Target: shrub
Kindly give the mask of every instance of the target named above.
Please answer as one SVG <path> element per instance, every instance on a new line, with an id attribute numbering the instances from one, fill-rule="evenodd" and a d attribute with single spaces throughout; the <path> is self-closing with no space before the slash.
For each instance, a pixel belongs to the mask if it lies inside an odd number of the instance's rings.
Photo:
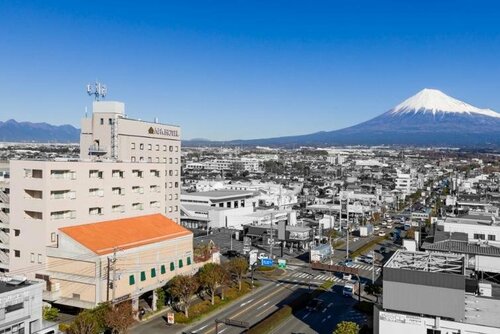
<path id="1" fill-rule="evenodd" d="M 51 321 L 57 321 L 59 317 L 59 309 L 49 306 L 44 306 L 42 310 L 42 316 L 44 320 Z"/>

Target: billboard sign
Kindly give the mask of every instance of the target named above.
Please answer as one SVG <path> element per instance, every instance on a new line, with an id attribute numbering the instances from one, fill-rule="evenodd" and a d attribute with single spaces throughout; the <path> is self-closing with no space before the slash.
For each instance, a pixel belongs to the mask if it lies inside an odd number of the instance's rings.
<path id="1" fill-rule="evenodd" d="M 271 267 L 273 266 L 273 260 L 269 258 L 262 258 L 261 260 L 261 264 L 262 266 Z"/>

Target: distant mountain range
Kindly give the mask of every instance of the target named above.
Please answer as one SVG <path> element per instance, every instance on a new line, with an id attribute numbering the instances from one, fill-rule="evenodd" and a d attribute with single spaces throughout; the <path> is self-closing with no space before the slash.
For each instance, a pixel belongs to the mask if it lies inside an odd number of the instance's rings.
<path id="1" fill-rule="evenodd" d="M 56 126 L 46 123 L 17 122 L 16 120 L 11 119 L 4 122 L 0 121 L 0 141 L 5 142 L 46 142 L 69 143 L 78 143 L 80 136 L 80 129 L 74 127 L 70 125 L 66 125 Z"/>
<path id="2" fill-rule="evenodd" d="M 424 89 L 388 111 L 372 119 L 354 126 L 334 131 L 325 131 L 303 135 L 249 140 L 213 141 L 203 139 L 183 140 L 183 146 L 280 146 L 284 147 L 301 146 L 364 145 L 445 146 L 451 147 L 500 148 L 500 114 L 490 109 L 481 109 L 451 97 L 436 89 Z M 18 122 L 14 120 L 0 122 L 0 141 L 17 142 L 44 142 L 75 143 L 79 142 L 80 130 L 70 125 L 56 126 L 44 123 Z"/>
<path id="3" fill-rule="evenodd" d="M 453 98 L 436 89 L 423 89 L 423 90 L 386 112 L 372 119 L 354 126 L 334 131 L 325 131 L 303 135 L 251 140 L 235 140 L 224 142 L 215 142 L 194 140 L 182 142 L 186 146 L 218 145 L 253 146 L 319 146 L 342 145 L 393 145 L 471 147 L 483 148 L 488 147 L 500 147 L 500 114 L 488 109 L 481 109 Z"/>

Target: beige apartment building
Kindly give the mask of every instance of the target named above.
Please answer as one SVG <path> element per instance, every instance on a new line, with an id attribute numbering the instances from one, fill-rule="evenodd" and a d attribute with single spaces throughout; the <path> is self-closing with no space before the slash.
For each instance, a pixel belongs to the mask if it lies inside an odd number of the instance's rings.
<path id="1" fill-rule="evenodd" d="M 138 299 L 149 293 L 153 296 L 152 308 L 156 307 L 154 289 L 165 285 L 174 276 L 180 274 L 191 274 L 196 270 L 193 258 L 193 233 L 161 214 L 142 216 L 60 228 L 58 244 L 48 248 L 48 270 L 45 279 L 47 287 L 44 293 L 44 299 L 60 304 L 82 308 L 91 308 L 102 302 L 132 300 L 134 307 L 138 308 Z"/>
<path id="2" fill-rule="evenodd" d="M 180 204 L 180 199 L 181 133 L 180 127 L 128 118 L 125 113 L 124 103 L 109 101 L 94 101 L 92 116 L 81 120 L 80 155 L 82 160 L 104 160 L 109 159 L 126 162 L 155 163 L 162 163 L 165 176 L 165 204 L 163 213 L 176 222 L 180 223 L 180 213 L 173 209 Z"/>
<path id="3" fill-rule="evenodd" d="M 9 269 L 11 273 L 24 274 L 29 277 L 44 273 L 47 265 L 46 252 L 47 246 L 56 246 L 60 237 L 59 228 L 110 220 L 159 213 L 163 213 L 165 205 L 165 180 L 164 163 L 68 161 L 12 161 L 10 163 L 10 204 L 9 227 L 10 232 L 9 245 Z M 173 211 L 177 212 L 180 207 L 174 206 Z"/>

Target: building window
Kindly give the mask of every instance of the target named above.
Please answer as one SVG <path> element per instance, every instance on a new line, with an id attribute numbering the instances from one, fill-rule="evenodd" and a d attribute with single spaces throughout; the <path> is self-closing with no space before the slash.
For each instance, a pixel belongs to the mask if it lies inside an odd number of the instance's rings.
<path id="1" fill-rule="evenodd" d="M 175 212 L 178 212 L 178 206 L 176 204 L 175 208 Z"/>
<path id="2" fill-rule="evenodd" d="M 30 262 L 33 263 L 35 262 L 35 253 L 30 253 Z"/>
<path id="3" fill-rule="evenodd" d="M 179 151 L 179 147 L 177 146 L 175 146 L 175 152 L 178 152 Z"/>
<path id="4" fill-rule="evenodd" d="M 57 233 L 53 232 L 51 234 L 51 242 L 56 242 L 56 234 Z"/>
<path id="5" fill-rule="evenodd" d="M 183 266 L 183 260 L 181 259 L 179 259 L 179 266 L 177 267 L 182 268 Z"/>
<path id="6" fill-rule="evenodd" d="M 144 150 L 144 145 L 142 142 L 139 147 L 140 147 L 140 150 Z"/>
<path id="7" fill-rule="evenodd" d="M 163 151 L 167 151 L 167 146 L 165 145 L 163 145 Z"/>
<path id="8" fill-rule="evenodd" d="M 113 119 L 109 118 L 108 120 L 108 124 L 111 125 L 113 124 Z"/>
<path id="9" fill-rule="evenodd" d="M 485 234 L 474 234 L 474 239 L 483 240 L 485 240 Z"/>
<path id="10" fill-rule="evenodd" d="M 5 313 L 9 313 L 18 310 L 23 309 L 24 305 L 22 301 L 21 303 L 13 304 L 15 305 L 10 305 L 5 307 Z M 4 333 L 8 333 L 10 332 L 6 332 Z"/>
<path id="11" fill-rule="evenodd" d="M 175 269 L 175 267 L 174 262 L 170 262 L 170 271 L 174 271 Z"/>
<path id="12" fill-rule="evenodd" d="M 104 123 L 104 119 L 102 118 L 100 118 L 100 125 L 103 125 Z"/>
<path id="13" fill-rule="evenodd" d="M 173 176 L 173 170 L 169 170 L 169 176 Z"/>
<path id="14" fill-rule="evenodd" d="M 169 151 L 172 152 L 173 152 L 173 146 L 169 146 Z"/>
<path id="15" fill-rule="evenodd" d="M 173 158 L 169 158 L 169 163 L 172 164 L 173 162 Z"/>
<path id="16" fill-rule="evenodd" d="M 152 144 L 148 144 L 148 150 L 150 150 L 151 152 L 152 148 Z"/>
<path id="17" fill-rule="evenodd" d="M 175 158 L 175 164 L 178 164 L 178 158 Z"/>
<path id="18" fill-rule="evenodd" d="M 179 185 L 178 182 L 175 182 L 174 184 L 175 188 L 178 188 Z"/>
<path id="19" fill-rule="evenodd" d="M 441 330 L 431 329 L 427 329 L 427 334 L 441 334 Z"/>
<path id="20" fill-rule="evenodd" d="M 156 277 L 156 268 L 151 268 L 151 276 L 152 278 Z"/>
<path id="21" fill-rule="evenodd" d="M 20 257 L 20 250 L 14 250 L 14 256 L 18 258 Z"/>
<path id="22" fill-rule="evenodd" d="M 172 200 L 172 194 L 169 194 L 168 197 L 169 200 Z"/>
<path id="23" fill-rule="evenodd" d="M 495 241 L 496 240 L 496 236 L 494 235 L 488 235 L 488 240 L 491 241 Z"/>
<path id="24" fill-rule="evenodd" d="M 89 208 L 89 215 L 102 215 L 103 209 L 100 207 L 92 207 L 94 208 Z"/>
<path id="25" fill-rule="evenodd" d="M 42 264 L 42 254 L 38 254 L 38 264 Z"/>
<path id="26" fill-rule="evenodd" d="M 187 265 L 191 265 L 191 257 L 188 256 L 187 259 Z"/>
<path id="27" fill-rule="evenodd" d="M 18 229 L 14 229 L 14 236 L 16 236 L 16 237 L 20 235 L 20 230 Z"/>
<path id="28" fill-rule="evenodd" d="M 141 281 L 145 281 L 146 279 L 146 275 L 144 271 L 141 271 L 140 277 Z"/>
<path id="29" fill-rule="evenodd" d="M 148 157 L 148 162 L 151 163 L 152 162 L 152 158 L 150 157 Z"/>
<path id="30" fill-rule="evenodd" d="M 179 199 L 178 198 L 178 194 L 175 194 L 175 200 Z"/>
<path id="31" fill-rule="evenodd" d="M 135 283 L 135 275 L 129 275 L 129 285 L 134 285 Z"/>
<path id="32" fill-rule="evenodd" d="M 175 170 L 175 176 L 178 176 L 178 170 Z"/>
<path id="33" fill-rule="evenodd" d="M 163 159 L 163 163 L 166 163 L 167 162 L 167 158 L 165 156 Z"/>
<path id="34" fill-rule="evenodd" d="M 157 164 L 158 163 L 160 162 L 160 158 L 158 157 L 155 158 Z"/>
<path id="35" fill-rule="evenodd" d="M 136 162 L 136 157 L 134 156 L 131 157 L 131 162 Z"/>
<path id="36" fill-rule="evenodd" d="M 160 149 L 160 145 L 158 144 L 157 143 L 155 149 L 156 147 L 156 151 L 159 151 Z"/>
<path id="37" fill-rule="evenodd" d="M 165 265 L 161 265 L 160 270 L 161 274 L 165 274 L 166 272 L 166 270 Z"/>
<path id="38" fill-rule="evenodd" d="M 135 147 L 135 143 L 131 143 L 131 149 L 133 149 L 134 151 Z"/>

